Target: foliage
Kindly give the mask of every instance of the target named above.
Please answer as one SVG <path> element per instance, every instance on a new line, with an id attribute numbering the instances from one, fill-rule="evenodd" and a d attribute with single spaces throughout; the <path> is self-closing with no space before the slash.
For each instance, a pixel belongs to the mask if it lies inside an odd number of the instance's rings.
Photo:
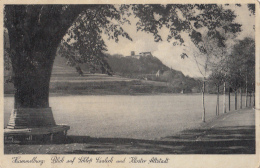
<path id="1" fill-rule="evenodd" d="M 224 74 L 220 71 L 215 71 L 211 73 L 209 77 L 209 80 L 217 86 L 218 86 L 222 85 L 225 80 L 225 74 Z"/>
<path id="2" fill-rule="evenodd" d="M 248 9 L 249 9 L 251 13 L 255 15 L 255 4 L 248 4 L 247 7 L 248 5 Z"/>
<path id="3" fill-rule="evenodd" d="M 14 27 L 21 30 L 21 35 L 26 45 L 25 50 L 27 51 L 34 46 L 39 45 L 36 40 L 44 38 L 49 41 L 52 41 L 54 35 L 57 40 L 63 39 L 59 49 L 61 55 L 67 58 L 71 65 L 87 63 L 93 66 L 100 65 L 105 68 L 107 72 L 111 71 L 108 64 L 105 61 L 104 51 L 106 51 L 106 47 L 102 38 L 102 33 L 106 34 L 109 39 L 113 39 L 117 42 L 121 36 L 131 39 L 121 26 L 121 25 L 129 22 L 126 17 L 132 14 L 139 19 L 136 25 L 138 31 L 145 31 L 153 34 L 155 41 L 163 40 L 159 34 L 159 30 L 164 26 L 169 29 L 168 41 L 174 38 L 180 42 L 174 42 L 174 45 L 179 44 L 183 44 L 184 40 L 181 34 L 183 32 L 188 33 L 194 43 L 202 52 L 206 50 L 198 44 L 201 40 L 201 36 L 198 30 L 206 27 L 209 31 L 212 37 L 218 39 L 218 44 L 223 45 L 223 38 L 220 34 L 217 29 L 222 28 L 228 31 L 238 31 L 240 25 L 233 23 L 235 16 L 231 10 L 224 10 L 221 5 L 211 4 L 197 4 L 183 5 L 179 4 L 155 5 L 143 5 L 139 4 L 133 5 L 126 5 L 124 4 L 120 6 L 110 5 L 30 5 L 6 6 L 5 15 L 5 26 L 9 28 Z M 36 59 L 34 54 L 25 54 L 27 58 L 35 63 L 26 62 L 33 68 L 41 62 Z M 11 10 L 16 10 L 19 15 L 16 20 L 22 24 L 12 26 L 11 19 Z M 47 42 L 41 46 L 46 48 L 53 43 Z M 229 25 L 223 25 L 222 22 L 229 22 Z M 50 26 L 47 30 L 45 25 Z M 25 23 L 29 23 L 27 26 Z M 30 30 L 33 32 L 28 32 Z"/>
<path id="4" fill-rule="evenodd" d="M 173 42 L 174 45 L 183 45 L 185 42 L 181 34 L 184 32 L 189 34 L 190 38 L 202 53 L 209 53 L 205 47 L 206 46 L 201 45 L 202 37 L 200 30 L 207 28 L 208 30 L 208 35 L 213 39 L 217 40 L 217 45 L 222 48 L 226 39 L 223 37 L 218 29 L 223 29 L 227 32 L 232 32 L 234 33 L 240 31 L 240 25 L 233 22 L 235 18 L 234 11 L 223 9 L 221 5 L 211 4 L 206 4 L 184 5 L 179 4 L 155 5 L 126 5 L 124 4 L 120 6 L 108 5 L 100 5 L 99 8 L 94 8 L 83 11 L 72 25 L 67 34 L 67 38 L 63 39 L 62 41 L 60 50 L 63 56 L 67 58 L 71 66 L 78 64 L 86 63 L 93 67 L 104 67 L 107 72 L 111 72 L 111 70 L 105 59 L 104 51 L 106 51 L 106 47 L 101 36 L 102 32 L 107 35 L 109 39 L 114 39 L 117 43 L 120 35 L 131 40 L 128 34 L 122 29 L 121 24 L 131 22 L 126 18 L 132 14 L 140 20 L 136 23 L 137 31 L 144 31 L 153 34 L 155 42 L 161 41 L 162 39 L 158 31 L 164 26 L 169 29 L 169 34 L 167 39 L 169 42 L 173 38 L 178 41 Z"/>
<path id="5" fill-rule="evenodd" d="M 232 90 L 236 90 L 239 88 L 244 88 L 248 87 L 250 91 L 251 90 L 254 90 L 255 74 L 255 43 L 254 39 L 246 37 L 242 40 L 237 41 L 235 45 L 231 48 L 231 52 L 230 54 L 225 56 L 225 59 L 222 60 L 216 64 L 214 70 L 209 77 L 210 82 L 220 86 L 224 81 L 228 82 L 229 86 L 230 87 L 234 89 Z"/>
<path id="6" fill-rule="evenodd" d="M 197 49 L 193 49 L 190 59 L 191 57 L 197 65 L 198 69 L 203 77 L 206 78 L 208 74 L 206 73 L 212 71 L 215 63 L 220 61 L 223 59 L 224 53 L 228 49 L 228 45 L 227 41 L 235 37 L 237 33 L 241 31 L 241 25 L 234 22 L 236 17 L 235 12 L 228 9 L 224 9 L 222 5 L 213 6 L 209 5 L 204 6 L 200 6 L 200 8 L 205 8 L 205 11 L 197 15 L 198 21 L 194 21 L 194 29 L 190 35 L 193 42 Z M 192 45 L 187 47 L 191 48 Z"/>
<path id="7" fill-rule="evenodd" d="M 106 73 L 111 74 L 111 69 L 106 61 L 104 52 L 108 50 L 102 38 L 102 33 L 106 34 L 109 39 L 114 39 L 117 43 L 120 36 L 125 37 L 130 40 L 132 40 L 127 33 L 122 29 L 121 25 L 125 23 L 127 20 L 121 16 L 121 12 L 115 6 L 111 5 L 100 5 L 99 8 L 91 9 L 86 10 L 82 12 L 74 22 L 68 31 L 62 42 L 58 51 L 60 55 L 68 59 L 68 63 L 70 66 L 74 66 L 85 63 L 94 68 L 102 68 Z"/>
<path id="8" fill-rule="evenodd" d="M 242 40 L 238 41 L 237 44 L 233 47 L 232 52 L 229 56 L 228 60 L 229 62 L 229 68 L 228 72 L 229 82 L 231 86 L 235 89 L 241 87 L 245 87 L 245 85 L 246 79 L 250 84 L 252 89 L 254 88 L 255 74 L 255 41 L 252 39 L 247 37 Z"/>

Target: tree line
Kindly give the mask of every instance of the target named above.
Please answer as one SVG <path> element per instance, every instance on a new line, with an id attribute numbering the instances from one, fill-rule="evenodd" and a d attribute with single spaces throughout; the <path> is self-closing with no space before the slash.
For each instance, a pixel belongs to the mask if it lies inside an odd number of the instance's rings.
<path id="1" fill-rule="evenodd" d="M 240 95 L 240 110 L 242 107 L 242 100 L 244 94 L 245 98 L 245 107 L 249 107 L 247 106 L 250 105 L 254 105 L 254 100 L 252 104 L 250 99 L 249 104 L 248 103 L 248 94 L 250 95 L 249 98 L 254 97 L 255 87 L 255 40 L 246 36 L 244 39 L 237 41 L 235 45 L 231 49 L 231 53 L 226 55 L 218 62 L 213 65 L 211 74 L 209 77 L 209 81 L 211 85 L 215 85 L 217 96 L 217 107 L 216 114 L 219 115 L 219 100 L 220 88 L 222 88 L 224 97 L 227 93 L 229 95 L 228 106 L 230 112 L 230 93 L 233 92 L 235 97 L 235 110 L 239 109 L 238 108 L 238 92 Z M 226 113 L 226 107 L 225 102 L 222 103 L 224 107 L 222 112 Z M 225 101 L 225 96 L 223 100 Z"/>

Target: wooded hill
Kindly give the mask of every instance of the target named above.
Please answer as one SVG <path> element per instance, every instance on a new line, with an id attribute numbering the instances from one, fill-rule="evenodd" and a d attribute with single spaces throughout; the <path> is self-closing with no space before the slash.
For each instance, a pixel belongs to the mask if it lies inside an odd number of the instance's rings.
<path id="1" fill-rule="evenodd" d="M 148 80 L 166 82 L 173 92 L 178 93 L 182 92 L 182 91 L 187 93 L 192 92 L 200 92 L 200 80 L 195 79 L 184 75 L 181 71 L 174 70 L 163 64 L 157 57 L 151 56 L 140 56 L 140 58 L 131 57 L 129 56 L 125 57 L 117 54 L 113 55 L 108 54 L 106 59 L 112 70 L 114 75 L 118 75 L 124 77 L 135 79 Z M 99 67 L 93 67 L 86 64 L 81 64 L 80 67 L 84 73 L 102 73 Z M 53 72 L 56 66 L 60 67 L 69 66 L 66 63 L 66 59 L 61 57 L 59 54 L 55 59 Z M 160 72 L 159 76 L 156 76 L 156 74 L 159 70 Z M 76 68 L 75 71 L 76 73 Z"/>
<path id="2" fill-rule="evenodd" d="M 125 57 L 118 55 L 108 55 L 107 60 L 112 69 L 114 73 L 121 76 L 130 78 L 150 80 L 157 81 L 167 82 L 169 86 L 173 88 L 174 92 L 199 92 L 200 90 L 199 84 L 200 82 L 199 81 L 192 78 L 186 76 L 180 71 L 175 70 L 170 68 L 165 65 L 156 57 L 149 55 L 151 56 L 140 56 L 139 60 L 138 58 L 127 56 L 129 57 Z M 161 72 L 160 73 L 156 75 L 156 74 L 159 70 Z"/>

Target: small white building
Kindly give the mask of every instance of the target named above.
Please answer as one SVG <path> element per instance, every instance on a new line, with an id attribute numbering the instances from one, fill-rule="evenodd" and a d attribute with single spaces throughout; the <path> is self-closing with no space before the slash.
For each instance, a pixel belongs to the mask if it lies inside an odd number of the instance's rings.
<path id="1" fill-rule="evenodd" d="M 163 73 L 163 71 L 159 70 L 158 70 L 156 74 L 156 77 L 160 77 Z"/>
<path id="2" fill-rule="evenodd" d="M 137 58 L 135 59 L 140 59 L 141 56 L 152 56 L 151 52 L 142 52 L 138 54 L 140 55 L 136 55 L 135 52 L 136 51 L 131 51 L 131 55 L 130 56 L 126 56 L 126 57 Z"/>
<path id="3" fill-rule="evenodd" d="M 138 54 L 141 56 L 152 56 L 151 52 L 142 52 Z"/>

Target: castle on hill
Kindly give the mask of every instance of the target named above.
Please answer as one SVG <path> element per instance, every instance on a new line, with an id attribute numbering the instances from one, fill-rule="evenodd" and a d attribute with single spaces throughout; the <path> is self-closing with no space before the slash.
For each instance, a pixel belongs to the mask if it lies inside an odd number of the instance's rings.
<path id="1" fill-rule="evenodd" d="M 131 51 L 131 55 L 126 57 L 130 57 L 140 59 L 141 56 L 152 56 L 152 53 L 150 52 L 141 52 L 137 55 L 136 56 L 135 51 Z"/>

